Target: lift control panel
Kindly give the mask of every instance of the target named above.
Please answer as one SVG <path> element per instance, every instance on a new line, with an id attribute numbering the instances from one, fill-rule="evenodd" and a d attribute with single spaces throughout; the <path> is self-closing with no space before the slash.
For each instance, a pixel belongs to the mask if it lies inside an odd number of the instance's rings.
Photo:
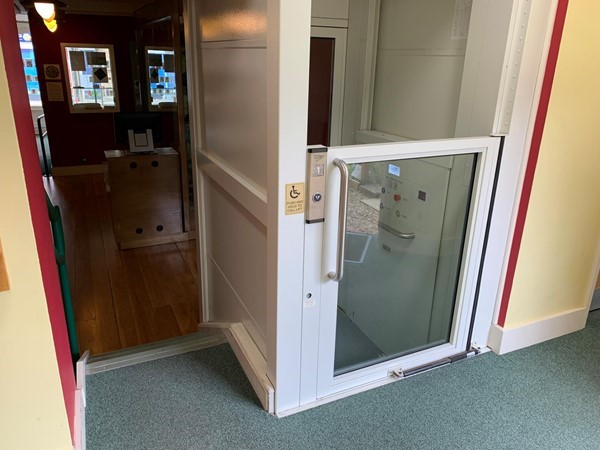
<path id="1" fill-rule="evenodd" d="M 413 223 L 415 211 L 415 187 L 411 181 L 407 179 L 404 172 L 401 177 L 401 165 L 389 163 L 387 173 L 384 184 L 381 189 L 382 193 L 381 197 L 379 227 L 401 238 L 410 240 L 415 238 L 415 228 Z"/>
<path id="2" fill-rule="evenodd" d="M 308 147 L 307 179 L 308 183 L 306 199 L 307 204 L 306 209 L 306 224 L 316 223 L 323 222 L 325 213 L 325 198 L 324 200 L 326 185 L 327 157 L 327 147 L 318 146 Z"/>
<path id="3" fill-rule="evenodd" d="M 452 166 L 452 159 L 434 162 L 421 159 L 414 160 L 390 161 L 386 163 L 384 183 L 381 187 L 379 222 L 380 234 L 380 239 L 389 248 L 393 250 L 405 250 L 410 246 L 414 247 L 417 241 L 427 240 L 440 243 L 446 205 L 450 170 Z M 421 251 L 416 248 L 412 251 Z"/>

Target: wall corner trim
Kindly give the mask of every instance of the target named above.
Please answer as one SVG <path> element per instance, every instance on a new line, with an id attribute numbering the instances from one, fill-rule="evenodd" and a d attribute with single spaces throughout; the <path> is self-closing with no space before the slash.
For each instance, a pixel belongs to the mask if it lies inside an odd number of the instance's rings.
<path id="1" fill-rule="evenodd" d="M 74 440 L 74 450 L 86 450 L 86 435 L 85 420 L 86 398 L 86 366 L 90 357 L 90 351 L 86 350 L 77 362 L 76 365 L 76 384 L 75 407 Z"/>
<path id="2" fill-rule="evenodd" d="M 588 314 L 588 310 L 585 306 L 580 308 L 574 309 L 539 320 L 512 328 L 504 327 L 497 325 L 492 325 L 489 338 L 488 344 L 496 354 L 500 355 L 524 348 L 533 345 L 583 329 L 585 326 Z"/>
<path id="3" fill-rule="evenodd" d="M 516 219 L 511 246 L 509 252 L 503 290 L 501 295 L 498 316 L 498 323 L 504 327 L 508 311 L 525 225 L 541 144 L 543 136 L 545 123 L 550 101 L 555 72 L 558 60 L 563 31 L 566 19 L 569 0 L 557 0 L 557 8 L 548 53 L 544 77 L 542 83 L 539 102 L 533 128 L 533 133 L 528 158 L 525 164 L 525 172 L 520 197 L 516 201 Z"/>

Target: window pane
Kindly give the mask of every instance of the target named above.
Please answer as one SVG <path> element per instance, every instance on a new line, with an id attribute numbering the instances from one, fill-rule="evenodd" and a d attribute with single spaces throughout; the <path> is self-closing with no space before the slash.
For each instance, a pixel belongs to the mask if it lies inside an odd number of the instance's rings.
<path id="1" fill-rule="evenodd" d="M 97 47 L 87 46 L 83 47 L 65 46 L 64 49 L 68 73 L 69 89 L 72 111 L 81 110 L 96 110 L 110 109 L 114 111 L 118 106 L 118 101 L 115 96 L 114 71 L 114 64 L 111 47 Z"/>
<path id="2" fill-rule="evenodd" d="M 356 164 L 350 166 L 351 185 L 348 194 L 347 228 L 345 249 L 344 276 L 339 286 L 334 370 L 337 375 L 449 342 L 453 321 L 456 293 L 474 175 L 476 154 L 425 158 Z"/>

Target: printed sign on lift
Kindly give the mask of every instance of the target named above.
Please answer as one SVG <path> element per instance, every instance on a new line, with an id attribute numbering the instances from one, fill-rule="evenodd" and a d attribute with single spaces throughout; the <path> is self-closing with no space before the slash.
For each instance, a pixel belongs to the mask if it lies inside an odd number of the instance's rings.
<path id="1" fill-rule="evenodd" d="M 291 215 L 304 213 L 304 183 L 294 183 L 290 184 L 286 184 L 286 202 L 285 215 Z"/>

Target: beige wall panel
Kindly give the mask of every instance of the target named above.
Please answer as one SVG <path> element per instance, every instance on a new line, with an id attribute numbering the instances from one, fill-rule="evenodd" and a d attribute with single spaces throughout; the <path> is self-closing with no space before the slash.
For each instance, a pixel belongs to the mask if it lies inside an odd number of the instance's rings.
<path id="1" fill-rule="evenodd" d="M 453 39 L 453 33 L 456 2 L 451 0 L 381 0 L 380 25 L 378 48 L 383 49 L 462 49 L 466 48 L 466 39 Z"/>
<path id="2" fill-rule="evenodd" d="M 381 4 L 371 129 L 413 139 L 449 138 L 454 136 L 459 102 L 467 39 L 458 32 L 459 28 L 455 26 L 455 2 L 446 0 L 382 0 Z M 462 16 L 463 31 L 468 29 L 468 14 Z"/>
<path id="3" fill-rule="evenodd" d="M 464 57 L 447 57 L 408 55 L 393 51 L 381 51 L 378 56 L 373 108 L 372 129 L 412 139 L 450 138 L 454 136 Z"/>

